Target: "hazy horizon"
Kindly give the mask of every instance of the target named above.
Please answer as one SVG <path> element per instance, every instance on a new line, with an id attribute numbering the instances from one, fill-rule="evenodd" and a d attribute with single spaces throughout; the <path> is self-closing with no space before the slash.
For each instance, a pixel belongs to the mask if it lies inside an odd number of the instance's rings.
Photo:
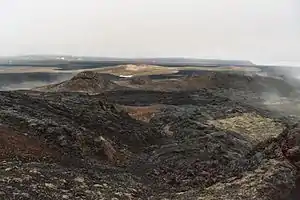
<path id="1" fill-rule="evenodd" d="M 136 0 L 121 1 L 115 0 L 84 0 L 70 1 L 46 0 L 42 1 L 36 0 L 2 0 L 0 8 L 0 23 L 2 27 L 0 31 L 0 41 L 2 45 L 0 56 L 11 56 L 41 54 L 58 54 L 78 56 L 115 57 L 176 57 L 248 60 L 257 64 L 300 65 L 300 11 L 300 2 L 296 0 L 204 0 L 200 1 L 194 0 L 146 0 L 142 1 Z"/>

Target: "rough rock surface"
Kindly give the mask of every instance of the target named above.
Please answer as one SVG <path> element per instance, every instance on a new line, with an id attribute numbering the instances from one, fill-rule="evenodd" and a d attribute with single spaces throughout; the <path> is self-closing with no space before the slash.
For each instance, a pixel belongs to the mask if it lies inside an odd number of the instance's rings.
<path id="1" fill-rule="evenodd" d="M 300 164 L 299 141 L 300 126 L 288 117 L 269 110 L 267 105 L 256 106 L 259 101 L 253 104 L 243 101 L 228 93 L 226 87 L 222 89 L 205 88 L 187 91 L 171 91 L 127 90 L 109 91 L 96 95 L 86 95 L 81 93 L 24 91 L 0 92 L 0 199 L 118 199 L 122 200 L 139 199 L 161 200 L 206 199 L 210 200 L 225 199 L 233 199 L 284 200 L 288 199 L 296 186 Z M 244 89 L 243 97 L 251 96 L 255 91 Z M 235 81 L 246 77 L 229 76 L 230 80 Z M 238 87 L 236 91 L 243 92 Z M 269 84 L 262 79 L 262 83 Z"/>
<path id="2" fill-rule="evenodd" d="M 135 76 L 137 77 L 133 77 L 129 79 L 131 84 L 138 85 L 143 85 L 152 83 L 152 81 L 150 77 L 146 76 Z"/>

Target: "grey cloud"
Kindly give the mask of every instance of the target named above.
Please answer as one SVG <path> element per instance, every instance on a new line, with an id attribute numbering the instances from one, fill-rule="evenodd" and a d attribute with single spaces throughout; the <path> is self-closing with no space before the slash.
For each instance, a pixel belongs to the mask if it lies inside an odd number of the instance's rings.
<path id="1" fill-rule="evenodd" d="M 80 55 L 132 57 L 139 56 L 143 57 L 158 56 L 181 56 L 205 58 L 249 59 L 259 63 L 300 63 L 300 22 L 300 8 L 298 0 L 178 0 L 76 0 L 66 0 L 62 1 L 56 0 L 2 0 L 0 8 L 0 22 L 1 28 L 0 33 L 1 55 L 8 55 L 42 53 L 58 53 Z"/>

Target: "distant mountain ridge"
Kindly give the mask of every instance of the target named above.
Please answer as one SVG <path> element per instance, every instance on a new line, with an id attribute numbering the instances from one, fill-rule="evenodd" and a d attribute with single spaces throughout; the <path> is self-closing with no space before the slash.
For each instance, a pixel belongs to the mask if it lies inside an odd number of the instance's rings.
<path id="1" fill-rule="evenodd" d="M 62 69 L 71 69 L 86 68 L 90 67 L 92 68 L 96 67 L 121 65 L 128 64 L 151 64 L 169 66 L 226 66 L 230 65 L 239 66 L 251 66 L 255 64 L 250 61 L 244 60 L 232 60 L 210 59 L 184 58 L 179 57 L 149 58 L 128 58 L 106 57 L 85 57 L 66 55 L 26 55 L 24 56 L 0 57 L 0 66 L 33 66 L 58 67 Z"/>
<path id="2" fill-rule="evenodd" d="M 77 56 L 58 54 L 59 55 L 52 54 L 54 55 L 44 55 L 40 54 L 42 55 L 30 55 L 12 56 L 0 57 L 0 60 L 44 60 L 61 59 L 62 57 L 66 60 L 79 60 L 100 61 L 158 61 L 179 62 L 210 62 L 208 63 L 214 62 L 212 63 L 219 62 L 231 62 L 238 63 L 253 64 L 252 62 L 245 60 L 238 60 L 216 59 L 206 59 L 198 58 L 176 57 L 133 57 L 129 58 L 121 57 L 106 57 L 84 56 Z"/>

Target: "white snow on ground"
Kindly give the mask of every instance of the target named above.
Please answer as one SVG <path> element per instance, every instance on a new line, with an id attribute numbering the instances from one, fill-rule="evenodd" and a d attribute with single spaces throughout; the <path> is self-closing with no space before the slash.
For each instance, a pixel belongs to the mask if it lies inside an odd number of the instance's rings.
<path id="1" fill-rule="evenodd" d="M 119 77 L 125 78 L 129 78 L 133 76 L 134 75 L 119 75 Z"/>

